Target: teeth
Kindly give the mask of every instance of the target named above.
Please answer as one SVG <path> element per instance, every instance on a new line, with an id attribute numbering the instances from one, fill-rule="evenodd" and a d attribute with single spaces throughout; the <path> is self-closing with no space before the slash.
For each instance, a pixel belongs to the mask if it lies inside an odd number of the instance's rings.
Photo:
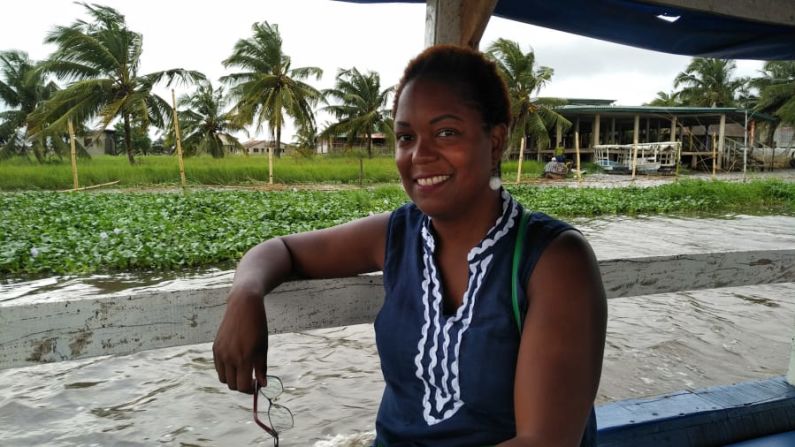
<path id="1" fill-rule="evenodd" d="M 429 186 L 438 184 L 444 182 L 451 176 L 447 175 L 441 175 L 439 176 L 428 177 L 422 178 L 418 178 L 417 183 L 422 186 Z"/>

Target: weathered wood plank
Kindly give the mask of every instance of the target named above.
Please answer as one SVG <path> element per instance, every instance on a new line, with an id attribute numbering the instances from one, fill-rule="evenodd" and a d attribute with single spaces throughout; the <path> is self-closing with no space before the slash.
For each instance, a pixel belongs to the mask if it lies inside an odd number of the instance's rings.
<path id="1" fill-rule="evenodd" d="M 176 291 L 16 305 L 12 303 L 0 306 L 0 369 L 33 364 L 112 354 L 124 354 L 143 350 L 211 341 L 221 319 L 228 287 Z M 610 298 L 709 288 L 795 281 L 795 250 L 764 251 L 700 254 L 607 260 L 600 262 L 606 291 Z M 278 333 L 373 322 L 383 300 L 382 278 L 378 275 L 368 275 L 353 278 L 289 282 L 276 289 L 267 299 L 269 331 Z"/>
<path id="2" fill-rule="evenodd" d="M 652 447 L 675 446 L 679 447 L 721 445 L 795 429 L 795 388 L 788 384 L 782 376 L 770 379 L 751 381 L 729 386 L 719 386 L 692 391 L 682 391 L 658 396 L 612 402 L 595 408 L 599 428 L 598 447 Z"/>

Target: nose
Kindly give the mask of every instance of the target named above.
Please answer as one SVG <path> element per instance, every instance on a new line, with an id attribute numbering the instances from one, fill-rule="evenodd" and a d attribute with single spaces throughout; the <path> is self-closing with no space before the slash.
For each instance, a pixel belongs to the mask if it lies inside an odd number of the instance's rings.
<path id="1" fill-rule="evenodd" d="M 418 136 L 416 140 L 414 150 L 412 154 L 412 162 L 415 164 L 420 164 L 432 161 L 437 158 L 437 151 L 432 138 L 429 138 Z"/>

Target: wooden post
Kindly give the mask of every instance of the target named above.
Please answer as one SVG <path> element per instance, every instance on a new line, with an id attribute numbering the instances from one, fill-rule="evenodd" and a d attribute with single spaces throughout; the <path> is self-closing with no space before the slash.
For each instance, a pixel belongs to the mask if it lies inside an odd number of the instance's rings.
<path id="1" fill-rule="evenodd" d="M 176 102 L 174 89 L 172 89 L 172 94 L 173 114 L 176 143 L 177 152 L 181 186 L 186 188 L 186 178 L 185 174 L 184 165 L 183 155 L 181 143 L 181 136 L 178 118 Z"/>
<path id="2" fill-rule="evenodd" d="M 788 384 L 795 386 L 795 335 L 792 340 L 791 346 L 791 350 L 790 359 L 788 370 L 786 377 Z"/>
<path id="3" fill-rule="evenodd" d="M 719 128 L 718 145 L 718 164 L 722 170 L 723 169 L 726 161 L 724 152 L 725 150 L 725 131 L 726 115 L 721 113 L 720 120 Z"/>
<path id="4" fill-rule="evenodd" d="M 556 139 L 555 143 L 556 143 L 555 149 L 562 147 L 562 125 L 559 123 L 557 123 L 556 128 Z"/>
<path id="5" fill-rule="evenodd" d="M 438 44 L 453 44 L 478 49 L 480 40 L 498 0 L 426 0 L 426 15 L 425 46 L 429 47 Z"/>
<path id="6" fill-rule="evenodd" d="M 712 140 L 712 156 L 713 154 L 712 161 L 712 178 L 714 181 L 716 177 L 717 161 L 717 145 L 716 141 L 717 137 L 715 133 L 713 131 Z"/>
<path id="7" fill-rule="evenodd" d="M 79 187 L 78 180 L 77 164 L 76 155 L 76 146 L 74 129 L 73 124 L 71 119 L 67 121 L 70 140 L 70 144 L 71 148 L 70 152 L 71 156 L 71 167 L 73 179 L 73 187 L 74 191 L 77 191 Z"/>
<path id="8" fill-rule="evenodd" d="M 593 142 L 592 147 L 593 147 L 600 144 L 600 130 L 601 118 L 600 114 L 597 113 L 595 116 L 593 132 Z"/>
<path id="9" fill-rule="evenodd" d="M 647 118 L 646 121 L 645 138 L 645 142 L 648 143 L 650 142 L 650 118 Z"/>
<path id="10" fill-rule="evenodd" d="M 577 177 L 578 181 L 582 181 L 582 176 L 580 158 L 580 118 L 578 117 L 576 121 L 575 128 L 575 147 L 576 161 Z"/>
<path id="11" fill-rule="evenodd" d="M 363 186 L 364 169 L 363 166 L 363 158 L 360 157 L 359 160 L 359 185 L 360 187 Z"/>
<path id="12" fill-rule="evenodd" d="M 273 185 L 273 145 L 266 142 L 267 145 L 268 143 L 268 153 L 269 173 L 269 184 Z"/>
<path id="13" fill-rule="evenodd" d="M 632 179 L 634 180 L 636 176 L 637 159 L 637 155 L 639 139 L 639 127 L 640 123 L 639 119 L 639 115 L 636 114 L 634 118 L 633 141 L 633 151 L 632 164 Z"/>
<path id="14" fill-rule="evenodd" d="M 521 139 L 518 163 L 516 184 L 520 184 L 521 180 L 521 174 L 522 170 L 523 158 L 526 147 L 526 142 L 527 138 L 524 134 Z"/>
<path id="15" fill-rule="evenodd" d="M 755 120 L 752 119 L 750 122 L 749 141 L 749 146 L 751 154 L 753 154 L 753 150 L 755 141 Z"/>
<path id="16" fill-rule="evenodd" d="M 610 143 L 612 144 L 616 144 L 616 122 L 615 117 L 611 118 L 611 126 Z"/>
<path id="17" fill-rule="evenodd" d="M 671 120 L 670 135 L 670 141 L 674 143 L 676 142 L 677 116 L 673 116 Z M 679 176 L 681 161 L 681 144 L 677 146 L 677 151 L 675 163 L 676 163 L 675 168 L 675 176 Z"/>

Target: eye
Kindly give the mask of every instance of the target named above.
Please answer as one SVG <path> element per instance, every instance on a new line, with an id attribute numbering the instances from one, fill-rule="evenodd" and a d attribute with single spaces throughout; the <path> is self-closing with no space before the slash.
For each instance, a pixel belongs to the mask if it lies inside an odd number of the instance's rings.
<path id="1" fill-rule="evenodd" d="M 459 133 L 457 130 L 449 128 L 443 128 L 445 129 L 441 129 L 437 132 L 437 136 L 442 137 L 449 137 L 458 135 Z"/>
<path id="2" fill-rule="evenodd" d="M 409 134 L 396 134 L 396 139 L 398 143 L 403 143 L 408 142 L 413 140 L 413 136 Z"/>

